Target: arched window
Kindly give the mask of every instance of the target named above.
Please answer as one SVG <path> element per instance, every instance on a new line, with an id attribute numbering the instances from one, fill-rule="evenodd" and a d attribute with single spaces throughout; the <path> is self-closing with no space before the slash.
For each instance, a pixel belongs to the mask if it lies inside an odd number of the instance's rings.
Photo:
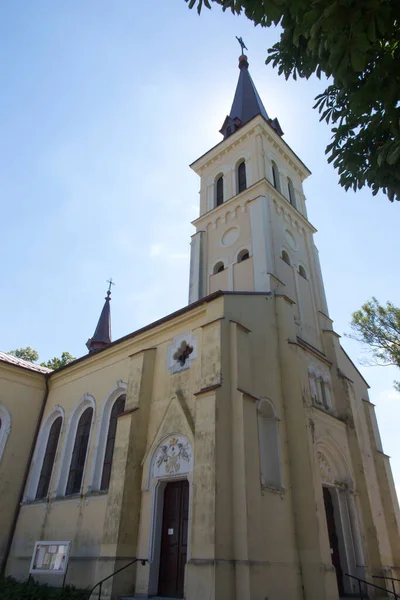
<path id="1" fill-rule="evenodd" d="M 288 254 L 285 250 L 283 250 L 281 256 L 282 260 L 290 266 L 291 262 L 290 263 L 290 258 Z"/>
<path id="2" fill-rule="evenodd" d="M 103 491 L 108 490 L 110 481 L 113 457 L 115 444 L 118 416 L 124 411 L 125 407 L 126 395 L 124 394 L 119 397 L 115 402 L 111 411 L 108 432 L 103 467 L 101 483 L 100 489 Z"/>
<path id="3" fill-rule="evenodd" d="M 60 434 L 62 423 L 62 417 L 58 416 L 54 421 L 50 429 L 44 455 L 35 498 L 38 499 L 45 498 L 48 493 L 51 477 L 53 470 Z"/>
<path id="4" fill-rule="evenodd" d="M 220 261 L 214 266 L 213 273 L 214 274 L 216 274 L 221 272 L 224 271 L 225 267 L 223 262 L 221 261 Z"/>
<path id="5" fill-rule="evenodd" d="M 274 409 L 270 402 L 266 400 L 262 400 L 258 403 L 257 412 L 260 464 L 261 478 L 261 486 L 282 487 L 281 475 L 279 446 L 278 423 Z"/>
<path id="6" fill-rule="evenodd" d="M 301 265 L 300 264 L 298 269 L 299 275 L 300 275 L 305 279 L 307 279 L 307 276 L 305 268 Z"/>
<path id="7" fill-rule="evenodd" d="M 0 405 L 0 461 L 1 461 L 7 440 L 9 434 L 11 429 L 11 417 L 9 411 L 5 407 Z"/>
<path id="8" fill-rule="evenodd" d="M 237 262 L 241 262 L 245 260 L 249 259 L 250 255 L 249 256 L 249 251 L 246 249 L 244 249 L 240 252 L 239 253 L 237 258 Z"/>
<path id="9" fill-rule="evenodd" d="M 79 420 L 76 433 L 70 466 L 65 494 L 68 495 L 80 493 L 82 484 L 87 452 L 93 413 L 93 409 L 89 406 L 82 414 Z"/>
<path id="10" fill-rule="evenodd" d="M 244 159 L 238 166 L 237 170 L 238 192 L 239 193 L 243 191 L 247 188 L 246 173 L 246 167 Z"/>
<path id="11" fill-rule="evenodd" d="M 293 184 L 290 178 L 288 178 L 288 190 L 289 200 L 292 206 L 294 206 L 296 209 L 296 202 L 295 193 L 294 189 Z"/>
<path id="12" fill-rule="evenodd" d="M 223 177 L 221 174 L 216 181 L 216 206 L 220 206 L 223 203 L 224 199 L 224 186 Z"/>
<path id="13" fill-rule="evenodd" d="M 280 191 L 280 184 L 278 167 L 274 161 L 272 161 L 272 167 L 273 183 L 274 187 L 279 191 Z"/>

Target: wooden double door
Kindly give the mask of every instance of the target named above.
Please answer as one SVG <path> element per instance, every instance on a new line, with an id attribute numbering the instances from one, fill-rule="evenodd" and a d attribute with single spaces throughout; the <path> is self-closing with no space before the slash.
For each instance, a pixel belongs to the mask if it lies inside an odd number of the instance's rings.
<path id="1" fill-rule="evenodd" d="M 187 557 L 188 521 L 189 503 L 189 485 L 187 480 L 172 482 L 167 483 L 164 492 L 163 515 L 162 523 L 160 565 L 159 573 L 158 592 L 159 596 L 175 598 L 183 598 L 184 588 L 184 576 Z"/>

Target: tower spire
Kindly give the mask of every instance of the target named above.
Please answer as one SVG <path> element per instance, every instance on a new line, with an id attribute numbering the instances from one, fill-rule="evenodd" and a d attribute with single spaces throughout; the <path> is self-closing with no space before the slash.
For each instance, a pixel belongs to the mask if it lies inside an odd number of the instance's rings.
<path id="1" fill-rule="evenodd" d="M 267 122 L 269 122 L 279 135 L 283 134 L 276 119 L 270 119 L 265 108 L 250 74 L 247 56 L 243 53 L 243 49 L 246 48 L 242 38 L 237 38 L 242 49 L 242 53 L 239 58 L 239 67 L 240 73 L 231 109 L 229 114 L 226 118 L 220 131 L 226 139 L 240 127 L 246 124 L 257 115 L 262 115 Z"/>
<path id="2" fill-rule="evenodd" d="M 111 291 L 111 286 L 115 285 L 111 278 L 107 281 L 109 286 L 102 311 L 96 328 L 93 337 L 87 341 L 86 345 L 90 353 L 106 346 L 111 343 L 111 315 L 110 311 Z"/>

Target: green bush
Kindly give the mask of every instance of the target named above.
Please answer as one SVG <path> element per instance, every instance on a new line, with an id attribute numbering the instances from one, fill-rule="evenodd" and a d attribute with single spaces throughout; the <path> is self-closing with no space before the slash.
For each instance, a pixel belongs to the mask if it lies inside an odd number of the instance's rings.
<path id="1" fill-rule="evenodd" d="M 32 579 L 23 582 L 19 582 L 9 576 L 8 578 L 0 579 L 0 600 L 87 600 L 88 596 L 88 591 L 76 589 L 72 586 L 67 586 L 63 589 L 57 588 L 53 588 L 47 585 L 40 584 Z"/>

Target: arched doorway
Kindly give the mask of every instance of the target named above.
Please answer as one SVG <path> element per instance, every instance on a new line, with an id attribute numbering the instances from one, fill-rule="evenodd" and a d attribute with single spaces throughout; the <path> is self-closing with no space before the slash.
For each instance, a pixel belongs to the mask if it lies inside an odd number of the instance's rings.
<path id="1" fill-rule="evenodd" d="M 181 434 L 174 434 L 165 438 L 159 443 L 152 456 L 150 471 L 150 490 L 152 494 L 152 519 L 150 533 L 150 572 L 148 594 L 162 597 L 183 598 L 184 594 L 185 574 L 185 568 L 190 548 L 190 522 L 191 488 L 193 465 L 193 458 L 192 447 L 188 439 Z"/>
<path id="2" fill-rule="evenodd" d="M 326 527 L 330 558 L 335 572 L 339 596 L 355 592 L 353 580 L 346 577 L 346 573 L 363 578 L 365 563 L 355 497 L 353 481 L 348 465 L 341 451 L 332 440 L 324 439 L 317 442 L 317 456 L 321 481 L 321 487 L 323 506 L 323 513 L 322 518 Z"/>
<path id="3" fill-rule="evenodd" d="M 340 553 L 339 542 L 335 518 L 335 511 L 331 492 L 328 486 L 323 486 L 323 495 L 326 519 L 327 523 L 328 534 L 331 556 L 332 563 L 335 569 L 339 594 L 341 597 L 344 593 L 344 586 L 342 564 Z"/>

